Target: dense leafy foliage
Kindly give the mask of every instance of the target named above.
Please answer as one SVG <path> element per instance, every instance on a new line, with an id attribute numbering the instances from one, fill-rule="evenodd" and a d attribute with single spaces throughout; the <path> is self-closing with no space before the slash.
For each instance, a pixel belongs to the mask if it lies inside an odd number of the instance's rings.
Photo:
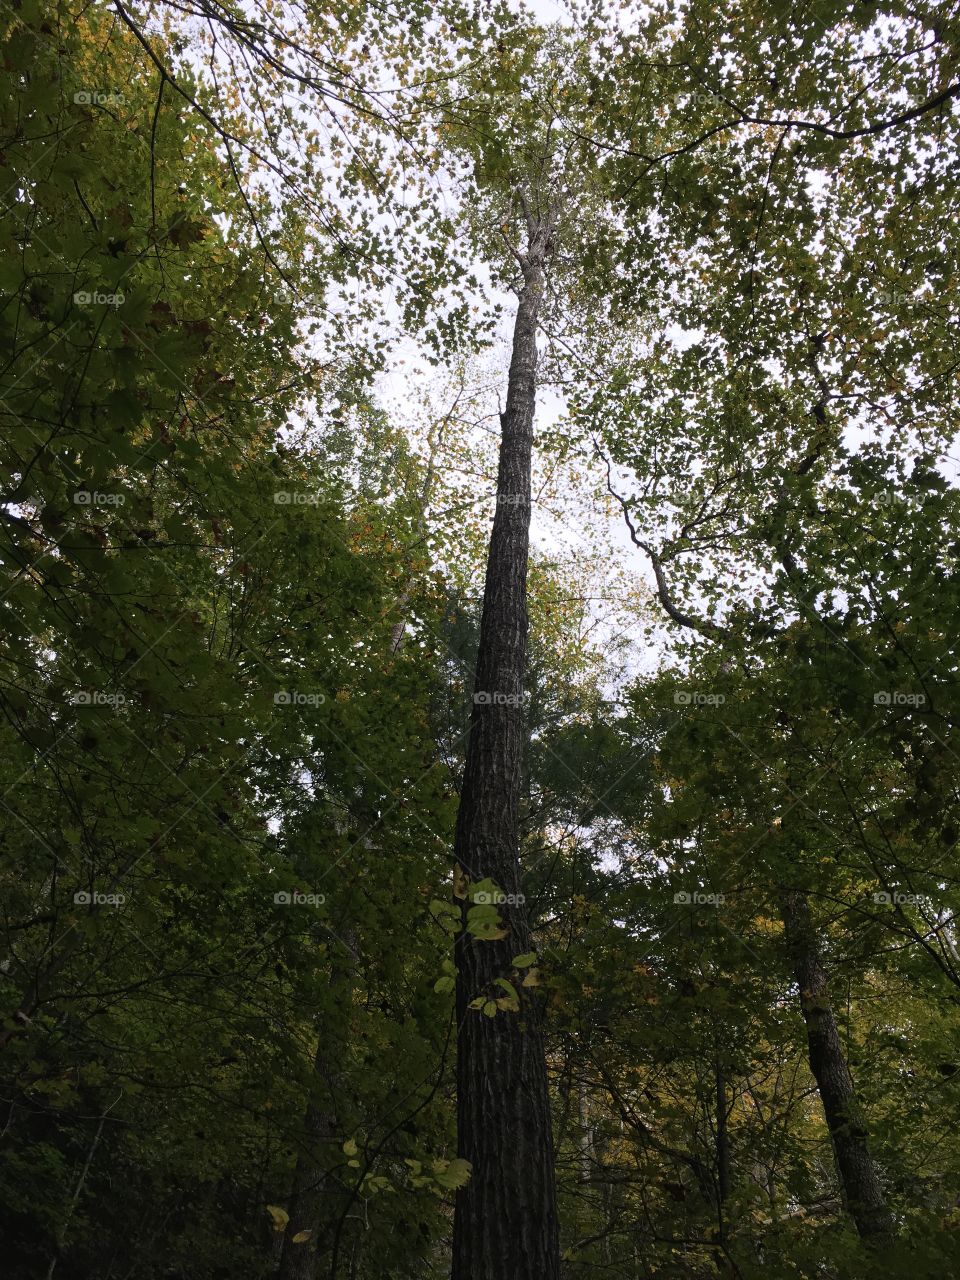
<path id="1" fill-rule="evenodd" d="M 526 268 L 524 240 L 549 210 L 539 376 L 550 397 L 536 439 L 521 814 L 522 907 L 535 941 L 466 1013 L 497 1028 L 540 1007 L 552 1112 L 564 1278 L 949 1276 L 958 1256 L 960 1050 L 958 934 L 960 515 L 955 479 L 960 231 L 960 24 L 950 6 L 693 4 L 577 9 L 548 31 L 519 7 L 20 3 L 0 19 L 0 553 L 1 1235 L 11 1278 L 417 1277 L 448 1276 L 453 1205 L 474 1172 L 457 1146 L 455 1085 L 457 955 L 505 938 L 494 882 L 467 883 L 452 858 L 492 503 L 499 502 L 492 449 L 505 383 L 497 327 Z"/>

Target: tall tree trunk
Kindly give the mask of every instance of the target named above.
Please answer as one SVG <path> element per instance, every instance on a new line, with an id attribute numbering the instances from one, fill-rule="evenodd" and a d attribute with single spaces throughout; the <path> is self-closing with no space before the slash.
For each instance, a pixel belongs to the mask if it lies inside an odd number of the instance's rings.
<path id="1" fill-rule="evenodd" d="M 885 1201 L 876 1168 L 869 1149 L 867 1129 L 843 1051 L 830 996 L 828 982 L 807 897 L 799 890 L 785 890 L 781 895 L 781 911 L 807 1033 L 809 1063 L 819 1091 L 837 1165 L 846 1206 L 862 1239 L 878 1243 L 893 1236 L 894 1222 Z"/>
<path id="2" fill-rule="evenodd" d="M 525 730 L 522 704 L 527 648 L 526 592 L 537 355 L 536 335 L 552 216 L 529 220 L 527 253 L 519 257 L 523 278 L 516 318 L 499 456 L 497 505 L 489 547 L 469 740 L 455 838 L 455 857 L 463 874 L 474 880 L 490 877 L 511 900 L 498 907 L 508 936 L 500 940 L 477 940 L 464 929 L 457 944 L 457 1083 L 458 1151 L 473 1166 L 470 1181 L 455 1197 L 452 1280 L 559 1280 L 560 1269 L 552 1131 L 540 1013 L 535 991 L 520 988 L 521 1012 L 498 1011 L 493 1019 L 467 1007 L 481 993 L 495 993 L 494 979 L 510 977 L 513 956 L 531 949 L 530 929 L 520 894 L 519 808 Z"/>
<path id="3" fill-rule="evenodd" d="M 314 1082 L 326 1092 L 326 1099 L 312 1098 L 305 1110 L 301 1147 L 296 1163 L 289 1205 L 289 1221 L 285 1230 L 277 1275 L 279 1280 L 317 1280 L 319 1260 L 330 1247 L 329 1228 L 335 1219 L 340 1196 L 331 1195 L 332 1180 L 327 1170 L 333 1148 L 339 1145 L 339 1125 L 335 1101 L 339 1075 L 343 1068 L 344 1045 L 338 1043 L 321 1027 L 313 1067 Z M 352 955 L 335 962 L 330 981 L 347 1027 L 352 997 L 355 967 Z M 294 1236 L 307 1232 L 308 1239 L 294 1244 Z M 348 945 L 352 951 L 355 945 L 353 935 L 348 933 Z"/>

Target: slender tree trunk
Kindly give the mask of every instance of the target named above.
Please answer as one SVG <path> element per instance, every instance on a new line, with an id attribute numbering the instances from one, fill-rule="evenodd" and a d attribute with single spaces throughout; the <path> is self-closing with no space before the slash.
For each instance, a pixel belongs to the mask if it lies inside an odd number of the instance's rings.
<path id="1" fill-rule="evenodd" d="M 727 1121 L 726 1078 L 722 1063 L 718 1057 L 715 1068 L 716 1120 L 717 1177 L 717 1199 L 722 1223 L 722 1207 L 730 1194 L 730 1151 Z"/>
<path id="2" fill-rule="evenodd" d="M 72 1218 L 90 1170 L 91 1165 L 100 1141 L 107 1116 L 122 1096 L 122 1092 L 99 1118 L 99 1122 L 79 1176 L 56 1235 L 56 1244 L 54 1254 L 50 1261 L 45 1280 L 50 1280 L 54 1275 Z"/>
<path id="3" fill-rule="evenodd" d="M 580 1153 L 580 1182 L 586 1186 L 590 1183 L 592 1172 L 593 1131 L 590 1121 L 590 1113 L 589 1096 L 585 1082 L 581 1080 L 578 1085 L 578 1113 L 579 1127 L 578 1142 Z"/>
<path id="4" fill-rule="evenodd" d="M 297 1158 L 288 1210 L 290 1217 L 284 1233 L 282 1250 L 277 1274 L 279 1280 L 317 1280 L 319 1259 L 329 1247 L 330 1241 L 324 1237 L 336 1215 L 327 1169 L 332 1149 L 340 1140 L 335 1100 L 338 1071 L 342 1069 L 343 1046 L 335 1044 L 321 1029 L 315 1056 L 313 1071 L 314 1079 L 326 1092 L 327 1100 L 310 1100 L 305 1111 L 301 1149 Z M 348 959 L 337 964 L 331 975 L 331 986 L 344 1001 L 349 1003 L 353 988 L 354 966 Z M 307 1232 L 309 1237 L 301 1243 L 294 1243 L 294 1236 Z"/>
<path id="5" fill-rule="evenodd" d="M 438 425 L 429 432 L 429 448 L 423 484 L 420 491 L 421 516 L 418 523 L 424 532 L 427 530 L 439 452 L 444 442 L 445 431 L 457 409 L 466 386 L 462 380 L 460 389 L 452 405 Z M 416 581 L 416 574 L 410 574 L 394 606 L 398 616 L 391 631 L 390 656 L 397 654 L 402 646 L 412 595 Z"/>
<path id="6" fill-rule="evenodd" d="M 781 894 L 781 907 L 787 943 L 799 989 L 801 1009 L 806 1026 L 809 1064 L 819 1090 L 847 1209 L 862 1239 L 879 1243 L 893 1236 L 893 1218 L 886 1204 L 868 1142 L 868 1132 L 843 1051 L 815 929 L 806 895 L 794 889 Z"/>
<path id="7" fill-rule="evenodd" d="M 297 1158 L 289 1204 L 290 1219 L 285 1231 L 277 1274 L 278 1280 L 317 1280 L 320 1257 L 330 1245 L 324 1233 L 334 1216 L 329 1201 L 330 1180 L 325 1168 L 324 1156 L 339 1139 L 339 1126 L 335 1108 L 312 1101 L 307 1106 L 304 1119 L 304 1145 Z M 315 1080 L 324 1082 L 332 1098 L 336 1088 L 336 1066 L 340 1053 L 321 1032 L 316 1051 L 313 1072 Z M 352 956 L 337 963 L 331 972 L 330 987 L 348 1004 L 352 996 L 355 963 L 356 937 L 349 929 L 344 940 Z M 399 616 L 391 631 L 389 654 L 394 656 L 402 646 L 413 582 L 412 578 L 396 603 Z M 435 447 L 431 450 L 422 497 L 426 510 L 432 485 Z M 294 1236 L 307 1232 L 308 1240 L 294 1244 Z"/>
<path id="8" fill-rule="evenodd" d="M 473 880 L 491 877 L 511 900 L 498 907 L 507 937 L 482 942 L 464 930 L 457 945 L 457 994 L 458 1040 L 457 1079 L 459 1154 L 471 1162 L 472 1176 L 455 1200 L 452 1280 L 559 1280 L 560 1269 L 551 1117 L 539 1006 L 533 990 L 520 988 L 521 1012 L 499 1011 L 493 1019 L 467 1007 L 478 995 L 495 992 L 494 979 L 510 977 L 513 956 L 531 949 L 531 934 L 520 894 L 519 823 L 522 760 L 525 736 L 522 702 L 526 662 L 527 621 L 526 592 L 537 355 L 536 333 L 552 219 L 530 220 L 527 253 L 520 258 L 523 276 L 515 327 L 499 456 L 497 505 L 489 548 L 469 740 L 455 838 L 455 857 L 462 872 Z"/>
<path id="9" fill-rule="evenodd" d="M 285 1231 L 278 1272 L 279 1280 L 316 1280 L 318 1273 L 318 1252 L 323 1251 L 324 1198 L 326 1178 L 323 1160 L 337 1136 L 336 1117 L 332 1108 L 309 1103 L 306 1111 L 303 1140 L 304 1147 L 297 1159 L 289 1207 L 290 1218 Z M 322 1044 L 318 1047 L 314 1068 L 316 1077 L 321 1079 L 326 1067 Z M 294 1237 L 302 1233 L 307 1233 L 307 1240 L 294 1244 Z"/>

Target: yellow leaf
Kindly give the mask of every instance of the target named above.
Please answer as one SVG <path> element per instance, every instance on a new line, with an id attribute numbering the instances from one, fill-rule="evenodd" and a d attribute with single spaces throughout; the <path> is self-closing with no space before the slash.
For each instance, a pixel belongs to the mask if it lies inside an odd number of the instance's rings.
<path id="1" fill-rule="evenodd" d="M 454 868 L 453 889 L 454 896 L 459 899 L 466 899 L 470 882 L 468 876 L 467 878 L 459 864 L 455 864 Z"/>
<path id="2" fill-rule="evenodd" d="M 311 1230 L 306 1230 L 296 1233 L 292 1238 L 292 1243 L 298 1244 L 303 1243 L 310 1239 L 312 1232 Z"/>
<path id="3" fill-rule="evenodd" d="M 274 1230 L 278 1232 L 284 1231 L 289 1221 L 289 1215 L 283 1208 L 273 1205 L 267 1205 L 266 1209 L 271 1217 Z"/>

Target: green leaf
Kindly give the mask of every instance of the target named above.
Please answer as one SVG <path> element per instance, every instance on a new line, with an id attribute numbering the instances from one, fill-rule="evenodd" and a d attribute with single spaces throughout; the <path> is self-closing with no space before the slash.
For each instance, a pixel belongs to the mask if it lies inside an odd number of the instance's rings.
<path id="1" fill-rule="evenodd" d="M 467 1184 L 473 1169 L 467 1160 L 458 1157 L 448 1162 L 436 1162 L 433 1166 L 433 1178 L 441 1186 L 449 1190 L 455 1190 Z"/>
<path id="2" fill-rule="evenodd" d="M 507 980 L 501 977 L 495 978 L 495 984 L 505 991 L 514 1002 L 519 1003 L 519 995 L 514 986 Z"/>

